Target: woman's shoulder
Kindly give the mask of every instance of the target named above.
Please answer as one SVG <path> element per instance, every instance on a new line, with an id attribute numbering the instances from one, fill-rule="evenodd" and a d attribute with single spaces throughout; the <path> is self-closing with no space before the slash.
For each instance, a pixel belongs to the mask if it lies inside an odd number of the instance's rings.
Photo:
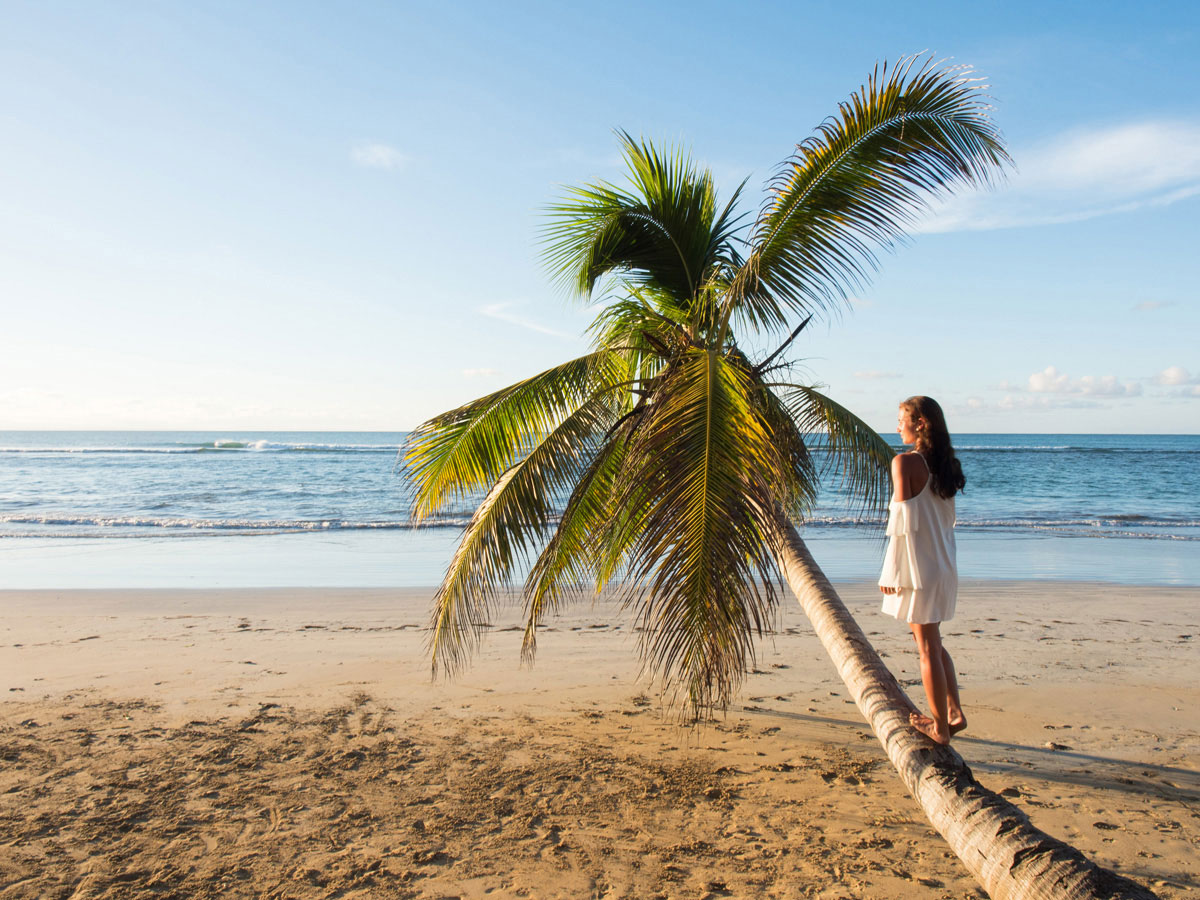
<path id="1" fill-rule="evenodd" d="M 894 470 L 897 470 L 903 473 L 925 472 L 929 469 L 923 457 L 916 450 L 898 453 L 894 458 L 892 465 Z"/>

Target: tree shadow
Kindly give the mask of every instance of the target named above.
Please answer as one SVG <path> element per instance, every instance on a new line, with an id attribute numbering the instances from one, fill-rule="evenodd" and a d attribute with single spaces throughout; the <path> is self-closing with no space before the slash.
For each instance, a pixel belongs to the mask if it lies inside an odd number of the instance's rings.
<path id="1" fill-rule="evenodd" d="M 954 746 L 965 758 L 973 747 L 983 752 L 967 762 L 970 767 L 980 773 L 1028 775 L 1046 781 L 1158 798 L 1189 807 L 1200 801 L 1200 771 L 1178 767 L 1102 756 L 1063 749 L 1055 749 L 975 737 L 962 733 L 954 739 Z M 870 730 L 863 721 L 792 712 L 754 705 L 743 705 L 744 710 L 810 725 L 831 726 L 853 730 L 870 735 Z"/>

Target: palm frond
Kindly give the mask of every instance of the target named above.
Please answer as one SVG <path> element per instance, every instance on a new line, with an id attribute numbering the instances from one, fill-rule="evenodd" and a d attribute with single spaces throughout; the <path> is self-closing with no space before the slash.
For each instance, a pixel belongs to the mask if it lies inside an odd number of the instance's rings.
<path id="1" fill-rule="evenodd" d="M 632 434 L 628 457 L 616 484 L 617 503 L 637 526 L 627 557 L 623 594 L 640 619 L 643 658 L 651 674 L 685 687 L 692 711 L 699 713 L 727 703 L 754 653 L 753 637 L 768 628 L 775 609 L 773 560 L 756 521 L 755 510 L 773 503 L 772 481 L 780 463 L 771 437 L 753 408 L 753 387 L 744 369 L 712 350 L 691 349 L 676 359 L 662 376 L 650 411 Z"/>
<path id="2" fill-rule="evenodd" d="M 800 385 L 781 384 L 787 391 L 783 399 L 786 409 L 802 433 L 823 436 L 827 458 L 822 469 L 822 476 L 835 475 L 846 489 L 860 503 L 862 511 L 879 514 L 886 510 L 891 493 L 890 468 L 895 451 L 877 432 L 847 409 L 813 388 Z"/>
<path id="3" fill-rule="evenodd" d="M 626 296 L 605 306 L 598 314 L 588 330 L 596 347 L 631 351 L 654 357 L 667 358 L 685 347 L 690 342 L 685 326 L 688 316 L 687 310 L 675 305 L 670 297 L 629 283 Z"/>
<path id="4" fill-rule="evenodd" d="M 613 485 L 624 458 L 625 440 L 609 438 L 595 455 L 587 469 L 579 479 L 553 534 L 531 569 L 525 584 L 525 603 L 526 623 L 521 652 L 524 663 L 532 663 L 536 650 L 536 632 L 546 615 L 559 609 L 563 601 L 572 596 L 581 596 L 589 589 L 595 587 L 605 544 L 605 535 L 614 514 Z"/>
<path id="5" fill-rule="evenodd" d="M 620 356 L 602 349 L 550 369 L 426 421 L 410 434 L 401 450 L 401 460 L 408 482 L 413 486 L 412 517 L 416 522 L 437 513 L 451 500 L 464 500 L 490 486 L 600 387 L 617 383 L 626 376 Z"/>
<path id="6" fill-rule="evenodd" d="M 711 172 L 698 170 L 683 151 L 660 152 L 652 143 L 634 140 L 629 134 L 618 132 L 629 169 L 630 187 L 628 191 L 604 182 L 567 191 L 565 200 L 549 208 L 549 223 L 544 232 L 546 262 L 556 277 L 574 292 L 589 298 L 597 282 L 608 273 L 623 273 L 639 283 L 660 290 L 687 303 L 710 278 L 715 266 L 730 265 L 735 258 L 730 240 L 739 223 L 732 202 L 718 213 Z"/>
<path id="7" fill-rule="evenodd" d="M 729 293 L 730 310 L 756 321 L 781 326 L 790 313 L 808 314 L 836 309 L 849 293 L 862 285 L 876 265 L 875 248 L 888 248 L 903 236 L 930 201 L 965 185 L 991 185 L 1011 162 L 991 117 L 983 86 L 967 66 L 938 67 L 931 58 L 919 66 L 913 56 L 889 72 L 887 65 L 876 69 L 865 86 L 840 105 L 838 115 L 827 120 L 782 165 L 769 186 L 770 195 L 760 213 L 751 242 L 753 249 Z"/>
<path id="8" fill-rule="evenodd" d="M 613 405 L 608 397 L 600 396 L 589 399 L 539 442 L 526 456 L 501 475 L 471 518 L 435 598 L 430 644 L 434 669 L 453 674 L 472 653 L 490 620 L 490 604 L 498 587 L 507 581 L 515 564 L 529 558 L 546 538 L 550 529 L 555 497 L 567 494 L 586 470 L 598 445 L 598 438 L 613 420 Z"/>
<path id="9" fill-rule="evenodd" d="M 769 386 L 753 378 L 755 413 L 760 417 L 774 447 L 780 463 L 775 482 L 775 501 L 793 518 L 799 520 L 807 516 L 816 504 L 819 490 L 820 473 L 805 438 L 806 430 L 799 427 L 785 403 Z"/>

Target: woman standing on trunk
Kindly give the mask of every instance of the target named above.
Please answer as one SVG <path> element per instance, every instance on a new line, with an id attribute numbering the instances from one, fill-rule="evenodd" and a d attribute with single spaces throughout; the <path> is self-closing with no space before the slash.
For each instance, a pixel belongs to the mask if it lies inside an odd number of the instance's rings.
<path id="1" fill-rule="evenodd" d="M 914 448 L 894 457 L 891 471 L 894 488 L 887 527 L 889 542 L 878 586 L 884 594 L 883 612 L 908 623 L 919 650 L 922 679 L 932 716 L 912 712 L 909 723 L 939 744 L 948 744 L 951 736 L 966 727 L 953 662 L 941 642 L 940 623 L 954 617 L 957 591 L 957 572 L 954 534 L 956 493 L 966 486 L 961 466 L 955 456 L 941 407 L 931 398 L 916 395 L 900 403 L 897 429 L 904 444 Z"/>

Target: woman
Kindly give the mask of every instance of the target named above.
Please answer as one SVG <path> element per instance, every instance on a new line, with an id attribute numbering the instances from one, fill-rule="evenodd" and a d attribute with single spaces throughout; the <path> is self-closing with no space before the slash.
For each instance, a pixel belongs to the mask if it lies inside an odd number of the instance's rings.
<path id="1" fill-rule="evenodd" d="M 952 735 L 966 728 L 952 659 L 942 645 L 939 625 L 954 616 L 957 590 L 956 550 L 953 530 L 955 522 L 955 494 L 966 486 L 961 466 L 955 456 L 940 405 L 927 396 L 914 396 L 900 403 L 897 429 L 904 444 L 913 446 L 913 451 L 897 454 L 890 469 L 894 486 L 887 528 L 889 542 L 878 587 L 885 594 L 882 611 L 908 623 L 919 650 L 922 679 L 932 716 L 910 713 L 910 724 L 939 744 L 948 744 Z"/>

